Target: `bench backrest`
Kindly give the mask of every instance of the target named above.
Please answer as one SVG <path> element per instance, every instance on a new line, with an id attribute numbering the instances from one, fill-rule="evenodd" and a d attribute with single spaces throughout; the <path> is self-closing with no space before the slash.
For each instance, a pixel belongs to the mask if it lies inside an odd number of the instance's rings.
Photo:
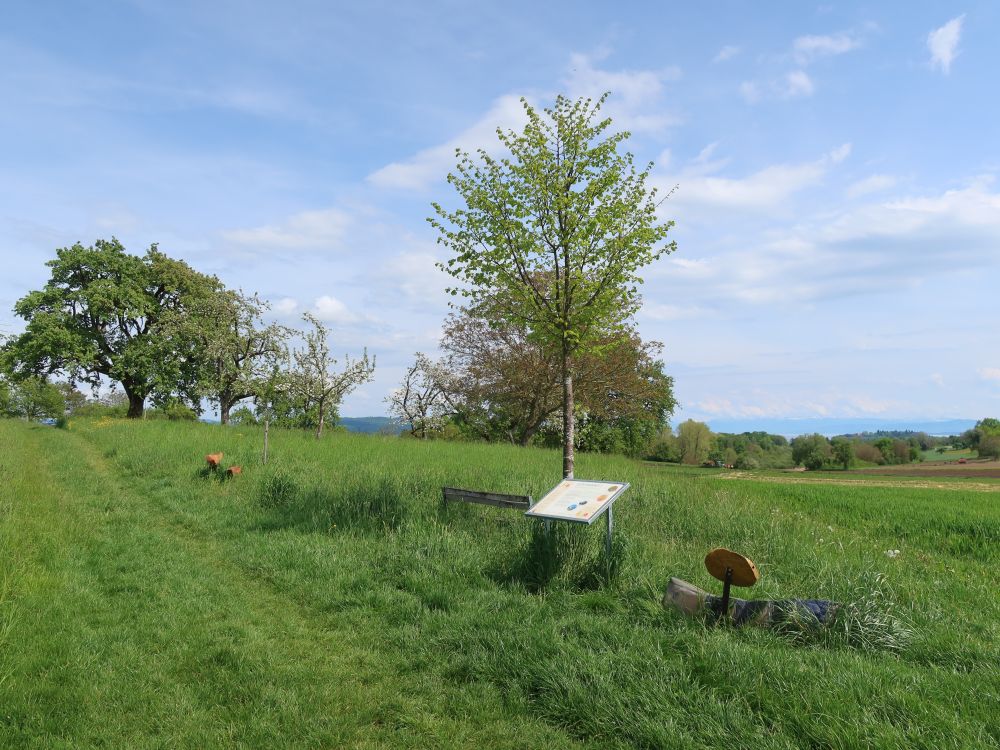
<path id="1" fill-rule="evenodd" d="M 510 508 L 525 511 L 531 507 L 533 499 L 529 496 L 511 495 L 497 493 L 483 492 L 451 487 L 442 487 L 443 502 L 457 501 L 487 505 L 504 508 Z"/>

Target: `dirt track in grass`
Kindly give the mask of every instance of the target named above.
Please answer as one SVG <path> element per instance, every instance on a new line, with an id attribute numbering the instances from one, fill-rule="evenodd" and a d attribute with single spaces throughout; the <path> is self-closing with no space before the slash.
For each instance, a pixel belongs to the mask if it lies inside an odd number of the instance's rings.
<path id="1" fill-rule="evenodd" d="M 892 487 L 896 488 L 939 489 L 958 491 L 991 492 L 1000 492 L 1000 483 L 971 481 L 947 482 L 920 481 L 920 476 L 950 477 L 954 475 L 940 473 L 917 475 L 905 474 L 906 479 L 901 472 L 887 472 L 880 474 L 873 472 L 850 472 L 843 478 L 824 476 L 809 476 L 799 472 L 782 475 L 762 475 L 735 471 L 717 475 L 721 478 L 733 480 L 749 480 L 781 484 L 819 484 L 830 485 Z M 984 475 L 977 472 L 976 474 L 963 473 L 957 476 L 971 479 L 1000 477 L 1000 473 Z M 871 479 L 858 478 L 863 473 L 874 476 L 897 476 L 899 480 L 875 478 Z"/>

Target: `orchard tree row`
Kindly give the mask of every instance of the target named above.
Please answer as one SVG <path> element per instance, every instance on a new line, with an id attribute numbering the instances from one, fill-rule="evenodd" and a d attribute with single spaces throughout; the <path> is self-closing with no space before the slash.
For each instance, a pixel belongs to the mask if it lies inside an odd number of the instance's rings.
<path id="1" fill-rule="evenodd" d="M 66 398 L 78 384 L 90 386 L 96 396 L 102 385 L 119 389 L 127 401 L 127 417 L 142 418 L 148 401 L 165 410 L 185 409 L 200 415 L 204 400 L 215 405 L 224 424 L 235 405 L 252 400 L 273 419 L 316 429 L 317 438 L 336 411 L 343 396 L 372 377 L 375 362 L 365 352 L 357 359 L 348 358 L 340 369 L 329 351 L 328 331 L 320 320 L 306 313 L 307 330 L 301 332 L 264 320 L 269 305 L 255 294 L 227 289 L 217 277 L 200 273 L 182 261 L 168 257 L 153 244 L 143 256 L 130 255 L 116 238 L 86 247 L 79 243 L 56 251 L 56 258 L 47 263 L 52 274 L 43 288 L 29 293 L 16 303 L 14 312 L 26 322 L 24 331 L 6 341 L 0 351 L 0 393 L 6 400 L 9 412 L 30 418 L 53 411 L 57 393 Z M 48 382 L 56 376 L 65 379 L 60 387 Z"/>

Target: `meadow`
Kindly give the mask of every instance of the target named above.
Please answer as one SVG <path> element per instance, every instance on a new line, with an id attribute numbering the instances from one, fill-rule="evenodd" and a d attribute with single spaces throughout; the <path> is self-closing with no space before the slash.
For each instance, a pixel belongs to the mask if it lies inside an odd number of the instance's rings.
<path id="1" fill-rule="evenodd" d="M 256 429 L 180 422 L 75 421 L 68 430 L 0 420 L 0 747 L 709 748 L 1000 748 L 1000 609 L 996 573 L 1000 557 L 1000 482 L 978 481 L 974 490 L 957 478 L 932 489 L 904 483 L 775 481 L 773 476 L 683 469 L 589 454 L 578 456 L 577 477 L 631 482 L 631 488 L 615 506 L 616 532 L 610 572 L 603 556 L 603 522 L 590 529 L 557 525 L 549 537 L 517 511 L 441 503 L 442 485 L 541 496 L 560 478 L 559 452 L 333 433 L 318 441 L 302 433 L 272 431 L 270 462 L 260 463 L 261 433 Z M 861 639 L 852 629 L 770 631 L 716 627 L 661 608 L 660 598 L 671 574 L 718 592 L 701 561 L 717 545 L 750 555 L 763 575 L 752 597 L 826 597 L 885 618 L 884 640 Z M 245 473 L 228 481 L 204 471 L 204 455 L 219 450 Z"/>

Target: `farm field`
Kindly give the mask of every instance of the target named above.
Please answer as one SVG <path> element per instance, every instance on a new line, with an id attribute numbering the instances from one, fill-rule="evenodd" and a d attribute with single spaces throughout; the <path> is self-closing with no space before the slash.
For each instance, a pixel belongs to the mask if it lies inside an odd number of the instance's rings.
<path id="1" fill-rule="evenodd" d="M 80 421 L 67 430 L 0 420 L 0 747 L 214 747 L 959 748 L 1000 747 L 1000 601 L 994 576 L 1000 555 L 1000 484 L 947 478 L 935 488 L 877 477 L 838 482 L 685 470 L 587 454 L 578 456 L 577 477 L 629 481 L 633 486 L 615 507 L 614 576 L 607 582 L 602 528 L 557 527 L 552 538 L 515 511 L 477 506 L 440 507 L 442 485 L 540 496 L 559 479 L 560 453 L 504 446 L 410 441 L 390 437 L 332 434 L 319 441 L 300 433 L 273 431 L 270 464 L 259 464 L 261 434 L 255 429 L 166 422 Z M 718 592 L 702 563 L 706 551 L 723 545 L 750 555 L 763 574 L 753 597 L 816 596 L 853 604 L 858 612 L 890 613 L 897 622 L 875 643 L 852 632 L 773 632 L 710 627 L 661 608 L 659 600 L 671 574 Z M 219 450 L 244 473 L 229 482 L 205 474 L 204 455 Z"/>
<path id="2" fill-rule="evenodd" d="M 996 479 L 1000 478 L 1000 461 L 976 459 L 968 459 L 966 463 L 958 463 L 954 461 L 927 461 L 919 463 L 854 470 L 857 473 L 891 476 L 931 476 L 938 477 L 989 478 Z"/>

